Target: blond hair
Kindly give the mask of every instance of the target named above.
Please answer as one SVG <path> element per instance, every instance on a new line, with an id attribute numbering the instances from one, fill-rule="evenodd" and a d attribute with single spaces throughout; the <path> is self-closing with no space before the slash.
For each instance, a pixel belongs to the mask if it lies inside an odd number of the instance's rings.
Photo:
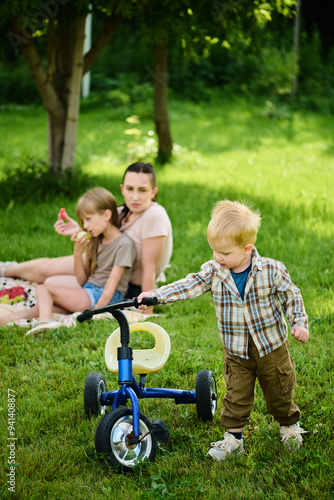
<path id="1" fill-rule="evenodd" d="M 113 226 L 118 227 L 118 218 L 117 203 L 115 198 L 109 191 L 102 187 L 98 187 L 91 189 L 79 198 L 76 208 L 76 214 L 80 222 L 81 227 L 83 227 L 83 217 L 87 214 L 92 214 L 96 213 L 103 214 L 107 210 L 111 210 L 111 215 L 110 224 Z M 100 241 L 100 237 L 92 237 L 86 249 L 86 271 L 90 274 L 92 274 L 96 268 L 97 251 Z"/>
<path id="2" fill-rule="evenodd" d="M 217 242 L 219 240 L 226 239 L 231 241 L 239 246 L 244 246 L 247 244 L 254 244 L 256 240 L 258 230 L 261 223 L 261 216 L 259 210 L 251 210 L 246 204 L 234 201 L 225 200 L 217 202 L 212 211 L 211 215 L 211 219 L 207 229 L 207 237 L 209 244 Z"/>

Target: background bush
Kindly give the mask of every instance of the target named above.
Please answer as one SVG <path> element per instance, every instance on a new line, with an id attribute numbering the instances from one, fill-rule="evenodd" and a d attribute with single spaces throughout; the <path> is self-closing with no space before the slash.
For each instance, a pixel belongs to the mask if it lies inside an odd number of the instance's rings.
<path id="1" fill-rule="evenodd" d="M 292 51 L 293 21 L 274 13 L 273 20 L 261 28 L 239 26 L 226 35 L 227 39 L 220 39 L 217 43 L 211 44 L 199 39 L 194 45 L 193 58 L 185 57 L 183 47 L 171 41 L 169 51 L 169 85 L 171 90 L 182 97 L 198 100 L 211 99 L 213 88 L 219 88 L 228 92 L 256 95 L 266 95 L 271 98 L 280 99 L 290 96 L 293 76 L 293 56 Z M 134 20 L 123 23 L 95 64 L 91 74 L 91 100 L 116 108 L 121 108 L 135 102 L 150 100 L 152 95 L 153 53 L 153 41 L 142 37 L 139 20 Z M 311 23 L 313 12 L 306 12 L 302 22 L 298 82 L 298 92 L 296 103 L 304 107 L 326 113 L 333 113 L 334 79 L 334 41 L 327 31 L 321 32 L 315 22 Z M 5 54 L 4 61 L 0 66 L 0 82 L 2 90 L 0 97 L 0 104 L 17 103 L 15 104 L 40 103 L 40 99 L 22 55 L 14 59 Z M 92 28 L 99 29 L 99 19 L 94 19 Z"/>

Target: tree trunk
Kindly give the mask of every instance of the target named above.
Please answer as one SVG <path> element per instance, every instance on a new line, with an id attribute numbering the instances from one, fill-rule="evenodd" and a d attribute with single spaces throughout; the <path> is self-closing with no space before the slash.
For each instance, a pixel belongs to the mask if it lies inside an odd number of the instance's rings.
<path id="1" fill-rule="evenodd" d="M 64 120 L 57 120 L 51 112 L 47 111 L 47 119 L 48 141 L 48 152 L 50 169 L 54 172 L 57 177 L 61 177 L 62 173 L 62 158 L 64 139 Z"/>
<path id="2" fill-rule="evenodd" d="M 34 42 L 31 40 L 22 50 L 37 88 L 41 96 L 43 104 L 48 116 L 48 148 L 50 168 L 57 174 L 61 165 L 61 152 L 63 140 L 63 130 L 65 118 L 65 107 L 59 98 L 52 82 L 52 74 L 46 73 Z M 48 67 L 52 66 L 49 63 Z"/>
<path id="3" fill-rule="evenodd" d="M 76 32 L 73 55 L 72 71 L 69 86 L 68 107 L 64 133 L 64 144 L 62 158 L 62 169 L 65 170 L 74 166 L 76 146 L 77 127 L 79 111 L 80 101 L 81 82 L 83 73 L 83 50 L 85 35 L 85 22 L 86 16 L 81 17 L 76 19 L 75 34 Z"/>
<path id="4" fill-rule="evenodd" d="M 299 51 L 300 27 L 301 12 L 301 8 L 302 0 L 297 0 L 296 6 L 296 10 L 294 22 L 293 44 L 294 64 L 294 68 L 293 70 L 294 76 L 292 84 L 292 89 L 291 93 L 293 98 L 295 98 L 297 94 L 298 78 L 298 73 Z"/>
<path id="5" fill-rule="evenodd" d="M 168 58 L 167 43 L 163 41 L 161 42 L 156 42 L 154 50 L 154 64 L 155 68 L 154 75 L 154 118 L 156 131 L 158 138 L 158 160 L 164 163 L 170 158 L 173 148 L 169 122 L 168 111 L 167 86 L 168 78 Z"/>
<path id="6" fill-rule="evenodd" d="M 114 13 L 109 16 L 100 34 L 92 45 L 91 49 L 84 57 L 83 50 L 85 31 L 85 16 L 73 16 L 68 12 L 68 16 L 57 18 L 50 16 L 47 25 L 47 68 L 44 67 L 40 57 L 33 37 L 23 37 L 24 29 L 13 21 L 14 30 L 22 46 L 22 51 L 42 100 L 43 105 L 47 112 L 48 132 L 48 149 L 50 168 L 59 178 L 69 167 L 74 167 L 78 118 L 79 114 L 81 81 L 84 73 L 89 70 L 115 32 L 122 21 L 122 16 Z"/>

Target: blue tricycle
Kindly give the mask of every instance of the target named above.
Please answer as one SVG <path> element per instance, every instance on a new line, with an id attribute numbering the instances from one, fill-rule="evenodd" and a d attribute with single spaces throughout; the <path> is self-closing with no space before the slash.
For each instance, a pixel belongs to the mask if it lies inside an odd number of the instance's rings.
<path id="1" fill-rule="evenodd" d="M 196 404 L 198 418 L 203 421 L 211 421 L 217 407 L 217 389 L 215 375 L 210 369 L 204 369 L 198 372 L 196 380 L 196 390 L 184 390 L 169 388 L 146 388 L 146 374 L 160 371 L 166 362 L 170 352 L 170 338 L 164 329 L 156 324 L 148 322 L 130 324 L 121 309 L 140 306 L 136 299 L 89 310 L 86 310 L 76 318 L 80 322 L 92 319 L 93 315 L 109 312 L 119 322 L 119 327 L 108 338 L 105 348 L 105 359 L 107 367 L 112 373 L 118 373 L 119 389 L 108 392 L 104 375 L 96 372 L 88 374 L 85 381 L 84 392 L 84 410 L 88 417 L 103 415 L 96 430 L 95 437 L 95 447 L 98 455 L 106 458 L 108 464 L 124 471 L 130 471 L 140 461 L 145 459 L 153 461 L 157 450 L 157 441 L 166 442 L 169 438 L 169 431 L 162 420 L 156 419 L 151 422 L 139 409 L 139 399 L 148 398 L 165 398 L 174 399 L 176 404 Z M 150 349 L 133 349 L 130 345 L 130 334 L 136 331 L 147 332 L 155 338 L 155 346 Z M 145 298 L 142 303 L 148 306 L 157 304 L 157 298 Z M 106 406 L 112 406 L 112 410 L 106 414 Z M 126 406 L 129 400 L 132 406 Z M 140 376 L 138 381 L 135 375 Z"/>

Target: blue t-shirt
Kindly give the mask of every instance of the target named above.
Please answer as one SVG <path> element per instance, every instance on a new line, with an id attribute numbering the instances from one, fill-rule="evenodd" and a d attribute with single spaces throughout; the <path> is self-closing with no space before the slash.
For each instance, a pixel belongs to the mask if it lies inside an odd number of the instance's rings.
<path id="1" fill-rule="evenodd" d="M 251 271 L 252 263 L 250 263 L 249 267 L 245 270 L 239 273 L 236 273 L 231 270 L 231 273 L 238 290 L 243 301 L 244 299 L 244 295 L 247 278 L 250 271 Z"/>

